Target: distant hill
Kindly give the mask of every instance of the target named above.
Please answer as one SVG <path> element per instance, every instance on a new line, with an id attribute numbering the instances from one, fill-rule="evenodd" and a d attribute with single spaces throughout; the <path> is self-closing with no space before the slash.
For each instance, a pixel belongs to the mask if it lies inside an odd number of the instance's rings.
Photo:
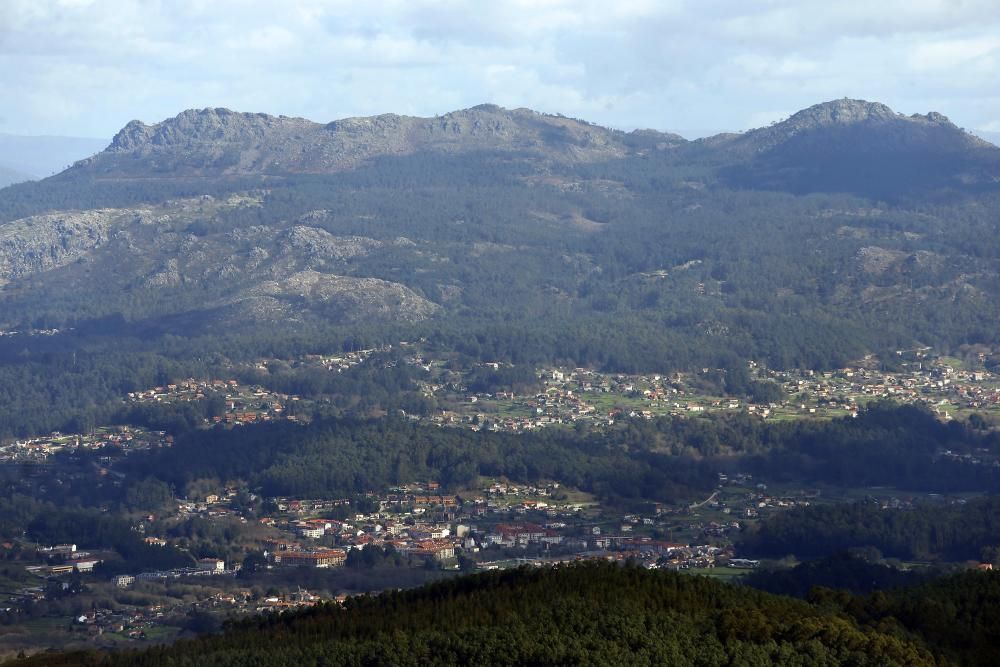
<path id="1" fill-rule="evenodd" d="M 377 157 L 409 155 L 423 151 L 447 153 L 498 150 L 555 161 L 584 162 L 626 157 L 635 143 L 665 148 L 684 142 L 680 136 L 647 131 L 627 134 L 566 117 L 541 114 L 527 109 L 508 110 L 494 105 L 482 105 L 432 118 L 421 118 L 387 114 L 364 118 L 350 118 L 322 124 L 299 118 L 235 112 L 225 109 L 190 110 L 151 126 L 138 121 L 132 121 L 116 135 L 108 149 L 74 168 L 103 175 L 172 174 L 329 173 L 358 166 Z"/>
<path id="2" fill-rule="evenodd" d="M 0 134 L 0 165 L 35 179 L 47 177 L 64 170 L 75 162 L 90 156 L 104 149 L 109 144 L 106 139 L 52 136 L 28 136 Z"/>
<path id="3" fill-rule="evenodd" d="M 511 159 L 535 166 L 599 164 L 622 160 L 648 159 L 650 155 L 665 155 L 676 164 L 710 164 L 722 182 L 736 187 L 797 192 L 845 192 L 891 199 L 937 191 L 997 188 L 1000 175 L 1000 148 L 956 127 L 941 113 L 903 115 L 882 104 L 845 98 L 815 105 L 771 126 L 739 134 L 723 134 L 689 142 L 678 135 L 646 130 L 625 133 L 557 115 L 485 104 L 427 119 L 389 114 L 364 118 L 350 118 L 323 124 L 303 119 L 235 112 L 225 109 L 190 110 L 151 126 L 134 120 L 117 134 L 108 149 L 76 165 L 70 172 L 104 178 L 127 177 L 270 175 L 297 173 L 334 173 L 367 165 L 378 159 L 423 154 L 464 155 L 500 150 Z"/>
<path id="4" fill-rule="evenodd" d="M 941 189 L 971 190 L 996 187 L 1000 173 L 1000 148 L 958 128 L 940 113 L 902 115 L 879 103 L 845 99 L 815 105 L 771 126 L 732 136 L 721 142 L 705 141 L 727 164 L 720 170 L 725 180 L 737 186 L 800 192 L 851 192 L 869 196 L 893 198 Z"/>
<path id="5" fill-rule="evenodd" d="M 0 166 L 0 188 L 2 188 L 12 184 L 24 182 L 32 179 L 32 177 L 14 170 Z"/>

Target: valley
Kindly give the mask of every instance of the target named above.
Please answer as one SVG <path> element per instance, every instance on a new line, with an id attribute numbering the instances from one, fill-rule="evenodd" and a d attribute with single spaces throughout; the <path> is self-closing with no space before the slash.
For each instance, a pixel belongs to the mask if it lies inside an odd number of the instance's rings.
<path id="1" fill-rule="evenodd" d="M 664 132 L 615 130 L 562 116 L 485 104 L 427 119 L 391 114 L 326 122 L 215 109 L 190 110 L 158 123 L 131 122 L 100 152 L 45 180 L 0 189 L 0 650 L 7 658 L 51 648 L 95 650 L 95 661 L 178 640 L 177 651 L 252 624 L 344 612 L 386 599 L 480 582 L 556 577 L 659 577 L 680 589 L 738 582 L 739 597 L 755 586 L 807 593 L 813 581 L 864 596 L 875 588 L 957 581 L 1000 564 L 993 514 L 1000 485 L 1000 249 L 995 232 L 1000 150 L 934 113 L 905 116 L 877 103 L 843 99 L 817 104 L 767 128 L 691 141 Z M 729 621 L 719 621 L 728 646 L 735 646 Z"/>
<path id="2" fill-rule="evenodd" d="M 976 355 L 963 362 L 923 349 L 899 352 L 903 370 L 881 372 L 875 359 L 836 371 L 775 371 L 751 365 L 744 369 L 746 394 L 724 392 L 736 386 L 724 369 L 633 375 L 550 367 L 524 369 L 496 362 L 460 366 L 454 359 L 434 359 L 433 343 L 424 340 L 387 348 L 287 359 L 264 359 L 231 367 L 229 377 L 256 378 L 258 385 L 235 379 L 183 379 L 123 395 L 124 415 L 142 416 L 150 425 L 96 425 L 89 431 L 19 439 L 0 448 L 0 472 L 14 506 L 27 498 L 82 493 L 81 502 L 126 523 L 144 546 L 137 551 L 128 537 L 105 542 L 35 520 L 24 534 L 3 544 L 6 631 L 0 642 L 11 653 L 40 646 L 123 648 L 148 644 L 219 626 L 223 620 L 256 613 L 304 608 L 391 586 L 411 585 L 473 571 L 604 559 L 729 579 L 778 564 L 742 547 L 743 534 L 777 514 L 797 508 L 866 502 L 893 512 L 922 511 L 929 507 L 959 507 L 980 495 L 976 491 L 937 493 L 932 490 L 834 484 L 821 480 L 789 481 L 784 475 L 723 464 L 713 478 L 667 500 L 627 499 L 615 493 L 586 492 L 553 478 L 527 482 L 477 475 L 463 483 L 407 480 L 403 484 L 362 486 L 343 496 L 269 496 L 245 480 L 211 477 L 193 478 L 183 487 L 157 481 L 155 468 L 134 467 L 134 460 L 172 448 L 191 433 L 244 432 L 287 421 L 302 429 L 322 415 L 332 396 L 287 394 L 267 387 L 267 376 L 290 372 L 341 376 L 404 367 L 415 371 L 408 391 L 424 400 L 419 411 L 398 413 L 411 423 L 476 432 L 521 435 L 544 428 L 582 436 L 658 419 L 704 422 L 736 415 L 763 423 L 855 419 L 873 400 L 918 406 L 942 422 L 977 417 L 985 429 L 996 423 L 1000 381 Z M 992 469 L 1000 465 L 992 446 L 951 450 L 943 445 L 928 453 L 933 461 Z M 669 457 L 734 455 L 741 450 L 734 442 L 716 449 L 686 444 L 684 435 L 664 450 Z M 920 573 L 962 567 L 929 553 L 903 569 Z M 371 406 L 362 412 L 365 419 L 387 419 L 386 410 Z M 154 430 L 187 410 L 190 420 L 172 422 L 177 431 Z M 47 534 L 79 543 L 34 541 Z"/>

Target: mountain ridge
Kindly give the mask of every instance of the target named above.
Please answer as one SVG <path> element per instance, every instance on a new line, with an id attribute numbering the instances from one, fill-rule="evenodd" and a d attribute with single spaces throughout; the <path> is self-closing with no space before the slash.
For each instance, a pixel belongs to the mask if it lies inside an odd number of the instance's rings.
<path id="1" fill-rule="evenodd" d="M 94 169 L 105 174 L 141 170 L 143 159 L 181 158 L 176 167 L 195 173 L 265 173 L 280 172 L 321 173 L 351 168 L 377 157 L 410 154 L 423 150 L 458 152 L 485 150 L 525 152 L 533 156 L 568 162 L 582 162 L 621 158 L 630 153 L 629 136 L 633 143 L 652 144 L 662 149 L 687 142 L 678 135 L 647 130 L 625 133 L 579 120 L 522 109 L 507 109 L 489 103 L 432 117 L 416 117 L 388 113 L 374 116 L 342 118 L 325 124 L 301 118 L 235 111 L 222 108 L 191 109 L 151 126 L 135 119 L 122 128 L 105 151 L 75 164 L 74 170 Z"/>
<path id="2" fill-rule="evenodd" d="M 504 349 L 531 331 L 538 358 L 581 361 L 617 369 L 719 364 L 713 355 L 737 354 L 782 366 L 835 366 L 869 352 L 940 340 L 953 345 L 996 340 L 994 323 L 1000 315 L 1000 268 L 991 203 L 1000 195 L 1000 149 L 970 138 L 939 113 L 903 117 L 880 103 L 840 100 L 816 105 L 766 129 L 693 141 L 654 131 L 623 132 L 560 116 L 485 104 L 428 119 L 390 114 L 325 123 L 217 109 L 190 110 L 157 124 L 129 123 L 106 150 L 56 177 L 5 189 L 0 198 L 0 328 L 101 326 L 113 316 L 150 330 L 192 335 L 278 326 L 354 327 L 389 323 L 449 340 L 487 358 L 517 357 Z M 643 346 L 619 336 L 623 325 L 641 333 Z"/>
<path id="3" fill-rule="evenodd" d="M 774 190 L 855 192 L 872 197 L 873 173 L 882 173 L 891 184 L 888 197 L 941 188 L 993 187 L 1000 182 L 1000 148 L 958 127 L 940 112 L 904 115 L 881 103 L 843 98 L 813 105 L 769 126 L 737 134 L 721 134 L 692 141 L 675 134 L 653 130 L 622 131 L 555 114 L 483 104 L 429 118 L 388 113 L 321 123 L 302 118 L 235 111 L 222 108 L 189 109 L 151 126 L 135 119 L 122 128 L 104 151 L 73 165 L 68 174 L 101 178 L 218 177 L 295 174 L 330 174 L 359 168 L 381 159 L 406 157 L 424 153 L 445 156 L 470 156 L 476 153 L 493 153 L 520 161 L 537 172 L 546 173 L 553 167 L 568 168 L 659 156 L 676 164 L 711 164 L 728 184 Z"/>

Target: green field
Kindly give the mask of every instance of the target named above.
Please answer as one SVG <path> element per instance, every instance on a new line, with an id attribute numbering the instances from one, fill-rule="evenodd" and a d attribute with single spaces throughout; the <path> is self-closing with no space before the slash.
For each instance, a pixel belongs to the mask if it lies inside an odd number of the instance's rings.
<path id="1" fill-rule="evenodd" d="M 726 567 L 718 567 L 714 568 L 692 568 L 680 571 L 683 573 L 706 576 L 722 580 L 731 580 L 749 573 L 752 570 Z"/>

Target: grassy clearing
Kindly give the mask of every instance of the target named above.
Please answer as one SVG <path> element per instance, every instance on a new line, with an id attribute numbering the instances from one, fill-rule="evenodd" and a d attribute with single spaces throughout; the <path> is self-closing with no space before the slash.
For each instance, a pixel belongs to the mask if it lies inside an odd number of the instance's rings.
<path id="1" fill-rule="evenodd" d="M 711 577 L 724 580 L 733 580 L 750 572 L 750 570 L 725 567 L 718 567 L 714 568 L 689 568 L 680 572 L 691 574 Z"/>
<path id="2" fill-rule="evenodd" d="M 954 357 L 943 356 L 938 359 L 939 362 L 948 366 L 956 370 L 961 370 L 964 366 L 963 361 L 959 359 Z"/>

